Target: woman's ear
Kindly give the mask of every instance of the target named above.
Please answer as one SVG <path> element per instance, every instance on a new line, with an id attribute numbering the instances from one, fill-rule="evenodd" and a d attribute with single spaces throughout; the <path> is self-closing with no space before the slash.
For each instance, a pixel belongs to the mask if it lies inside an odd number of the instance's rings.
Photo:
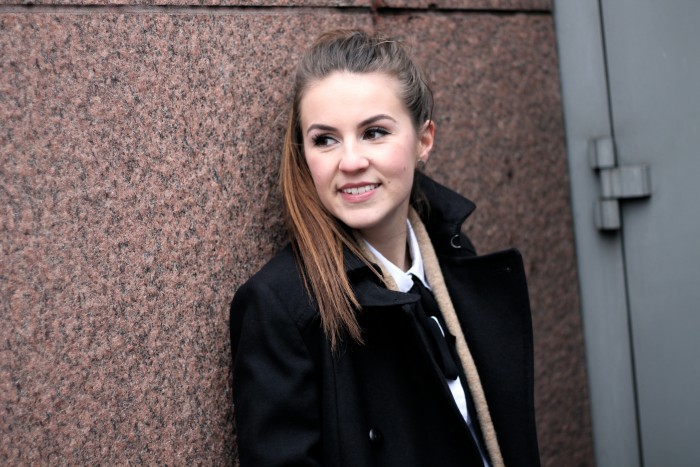
<path id="1" fill-rule="evenodd" d="M 433 120 L 427 120 L 418 133 L 418 161 L 422 161 L 426 163 L 429 157 L 434 142 L 435 124 Z"/>

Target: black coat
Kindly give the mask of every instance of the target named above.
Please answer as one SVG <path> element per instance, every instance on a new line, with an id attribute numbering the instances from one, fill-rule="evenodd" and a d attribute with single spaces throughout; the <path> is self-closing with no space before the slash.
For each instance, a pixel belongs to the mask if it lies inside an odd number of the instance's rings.
<path id="1" fill-rule="evenodd" d="M 364 346 L 348 343 L 333 354 L 321 328 L 319 315 L 300 280 L 292 249 L 288 246 L 237 291 L 231 306 L 231 334 L 234 363 L 233 395 L 241 466 L 319 465 L 356 467 L 373 466 L 454 466 L 479 465 L 466 425 L 439 371 L 425 349 L 414 313 L 418 296 L 385 289 L 359 259 L 346 254 L 345 267 L 362 308 L 358 318 L 363 330 Z M 419 179 L 431 203 L 430 216 L 424 221 L 434 247 L 456 312 L 480 375 L 505 465 L 538 466 L 539 460 L 534 418 L 532 336 L 530 310 L 521 256 L 513 250 L 477 257 L 470 242 L 459 230 L 474 206 L 470 201 L 424 177 Z"/>

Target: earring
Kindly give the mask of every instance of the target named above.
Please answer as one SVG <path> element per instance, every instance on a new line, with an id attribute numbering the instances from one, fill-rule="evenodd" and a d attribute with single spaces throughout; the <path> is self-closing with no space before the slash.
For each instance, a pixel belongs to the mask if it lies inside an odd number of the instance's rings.
<path id="1" fill-rule="evenodd" d="M 417 161 L 416 168 L 417 170 L 422 171 L 425 169 L 426 165 L 426 161 L 422 159 L 420 159 Z"/>

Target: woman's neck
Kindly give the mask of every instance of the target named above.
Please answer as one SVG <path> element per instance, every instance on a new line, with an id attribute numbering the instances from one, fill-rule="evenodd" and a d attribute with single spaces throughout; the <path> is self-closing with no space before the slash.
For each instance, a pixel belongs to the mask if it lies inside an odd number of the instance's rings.
<path id="1" fill-rule="evenodd" d="M 369 243 L 389 261 L 405 272 L 411 267 L 411 260 L 407 240 L 407 227 L 400 232 L 393 236 L 386 238 L 372 238 L 372 236 L 365 235 L 364 238 Z"/>

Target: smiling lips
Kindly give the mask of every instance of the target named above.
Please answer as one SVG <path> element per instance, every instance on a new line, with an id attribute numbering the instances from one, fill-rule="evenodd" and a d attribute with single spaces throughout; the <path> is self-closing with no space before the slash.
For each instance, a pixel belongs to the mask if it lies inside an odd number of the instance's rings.
<path id="1" fill-rule="evenodd" d="M 379 184 L 370 184 L 366 185 L 353 187 L 342 188 L 340 191 L 345 194 L 350 195 L 359 195 L 373 190 L 379 187 Z"/>

